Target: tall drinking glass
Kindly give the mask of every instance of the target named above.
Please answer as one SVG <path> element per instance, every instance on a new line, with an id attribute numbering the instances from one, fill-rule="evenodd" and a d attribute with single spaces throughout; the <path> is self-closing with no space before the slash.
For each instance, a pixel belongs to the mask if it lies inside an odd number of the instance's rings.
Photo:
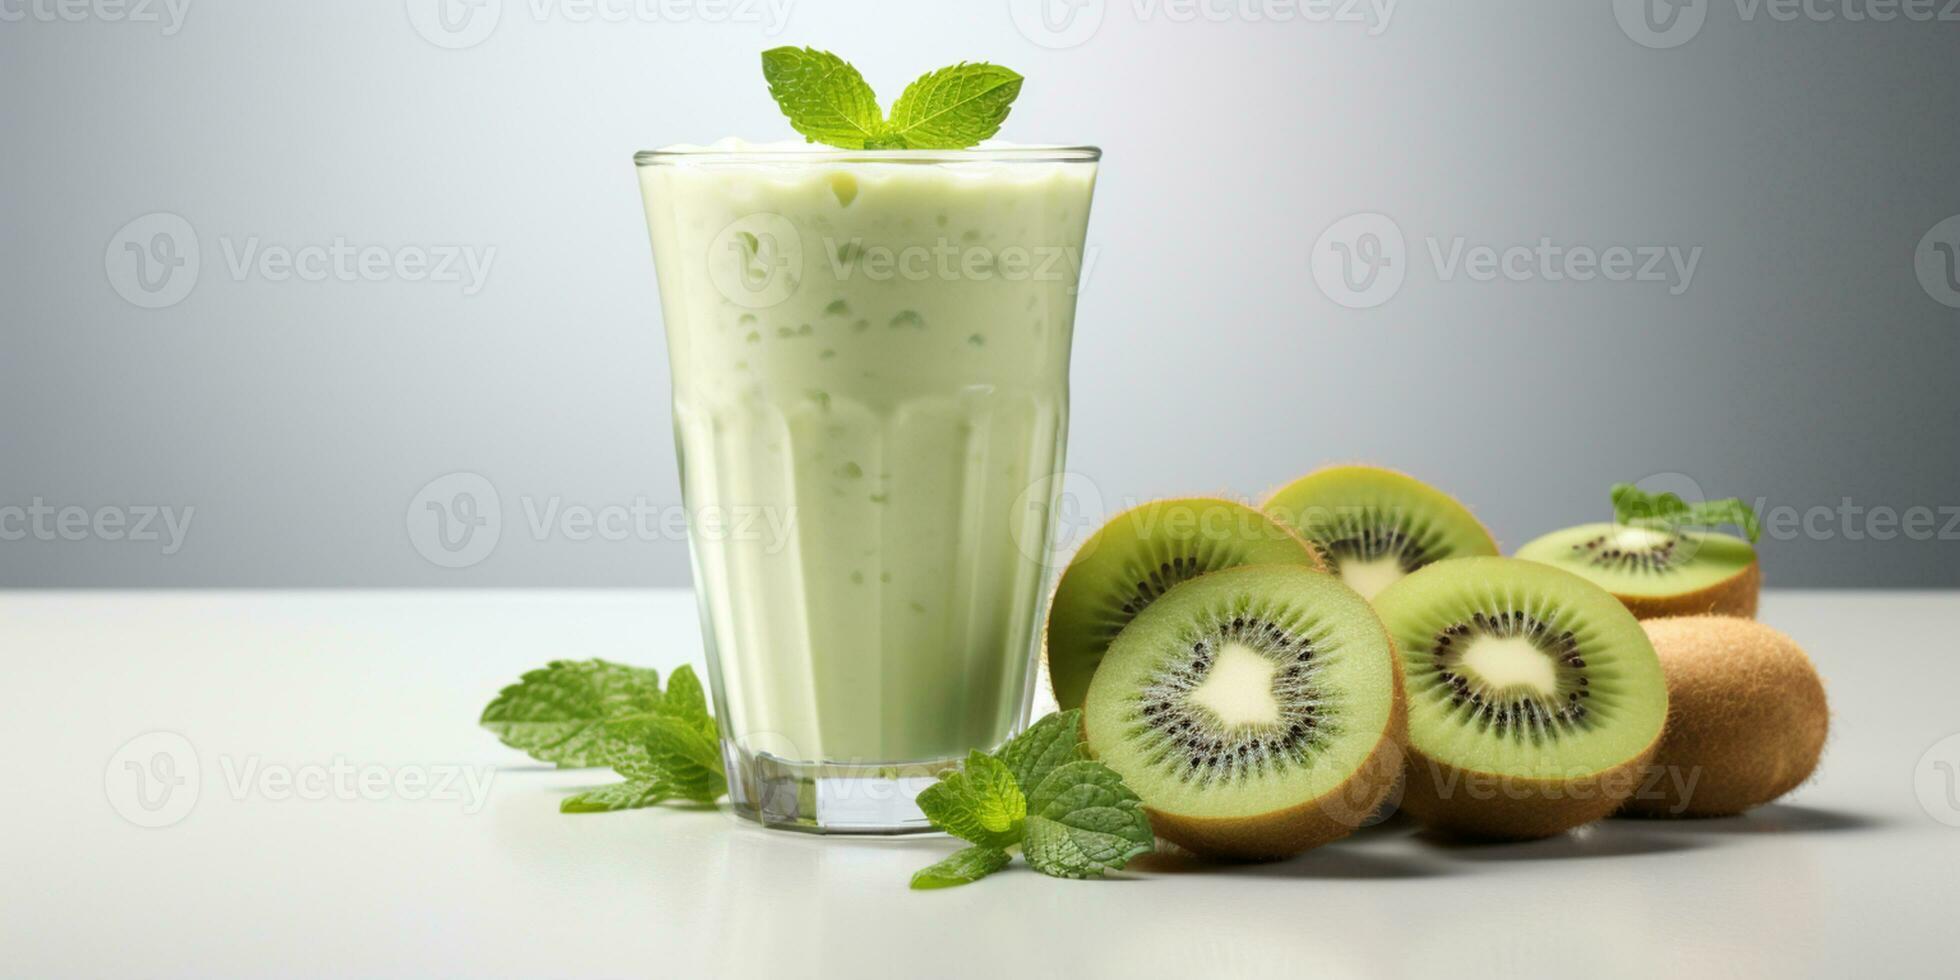
<path id="1" fill-rule="evenodd" d="M 733 803 L 738 814 L 770 826 L 830 833 L 896 833 L 928 829 L 912 797 L 971 749 L 997 746 L 1027 722 L 1047 579 L 1053 493 L 1065 446 L 1070 348 L 1086 224 L 1100 151 L 1089 147 L 942 151 L 675 148 L 638 154 L 672 369 L 675 426 L 694 573 Z"/>

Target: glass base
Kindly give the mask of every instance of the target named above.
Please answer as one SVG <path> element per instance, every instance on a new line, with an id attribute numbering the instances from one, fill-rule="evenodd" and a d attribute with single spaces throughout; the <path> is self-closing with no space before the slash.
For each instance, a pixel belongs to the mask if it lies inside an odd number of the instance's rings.
<path id="1" fill-rule="evenodd" d="M 914 802 L 916 795 L 960 762 L 956 759 L 909 763 L 855 764 L 794 762 L 765 753 L 751 753 L 733 745 L 723 745 L 728 766 L 730 798 L 736 815 L 769 828 L 827 835 L 898 835 L 936 832 Z"/>

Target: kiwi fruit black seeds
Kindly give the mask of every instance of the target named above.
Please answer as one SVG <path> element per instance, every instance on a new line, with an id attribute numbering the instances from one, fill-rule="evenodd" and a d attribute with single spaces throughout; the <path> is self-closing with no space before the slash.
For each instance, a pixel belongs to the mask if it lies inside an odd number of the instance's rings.
<path id="1" fill-rule="evenodd" d="M 1064 710 L 1081 706 L 1103 653 L 1132 619 L 1178 584 L 1211 572 L 1247 564 L 1291 564 L 1321 569 L 1319 556 L 1308 543 L 1258 510 L 1226 499 L 1198 497 L 1155 501 L 1119 514 L 1083 543 L 1062 576 L 1052 602 L 1046 635 L 1047 657 L 1056 700 Z"/>
<path id="2" fill-rule="evenodd" d="M 1200 854 L 1247 859 L 1283 857 L 1349 834 L 1378 809 L 1400 775 L 1404 718 L 1394 654 L 1387 632 L 1364 599 L 1330 575 L 1299 564 L 1238 566 L 1177 585 L 1138 614 L 1111 645 L 1089 688 L 1083 711 L 1089 750 L 1118 773 L 1143 801 L 1158 835 Z"/>
<path id="3" fill-rule="evenodd" d="M 1583 578 L 1544 564 L 1515 559 L 1476 557 L 1435 563 L 1389 586 L 1374 601 L 1399 652 L 1409 704 L 1409 774 L 1401 807 L 1427 826 L 1465 836 L 1515 840 L 1549 836 L 1609 815 L 1633 794 L 1661 736 L 1669 702 L 1656 651 L 1632 614 L 1612 595 Z"/>
<path id="4" fill-rule="evenodd" d="M 1498 554 L 1497 545 L 1483 525 L 1460 503 L 1435 488 L 1400 473 L 1372 466 L 1343 465 L 1320 469 L 1274 492 L 1261 508 L 1311 541 L 1349 585 L 1369 599 L 1400 578 L 1434 562 L 1455 557 Z"/>
<path id="5" fill-rule="evenodd" d="M 1706 614 L 1752 618 L 1757 610 L 1761 578 L 1756 552 L 1747 541 L 1730 535 L 1601 523 L 1584 525 L 1546 534 L 1517 549 L 1517 557 L 1554 565 L 1589 579 L 1617 597 L 1640 619 Z"/>

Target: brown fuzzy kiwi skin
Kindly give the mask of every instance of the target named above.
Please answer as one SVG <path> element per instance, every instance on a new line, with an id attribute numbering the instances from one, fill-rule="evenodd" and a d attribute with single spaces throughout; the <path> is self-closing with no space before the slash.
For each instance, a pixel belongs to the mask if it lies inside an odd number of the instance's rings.
<path id="1" fill-rule="evenodd" d="M 1753 562 L 1744 569 L 1727 579 L 1696 591 L 1670 596 L 1648 596 L 1614 595 L 1640 620 L 1709 615 L 1753 619 L 1757 611 L 1761 582 L 1760 562 Z"/>
<path id="2" fill-rule="evenodd" d="M 1660 659 L 1670 694 L 1669 715 L 1662 743 L 1638 794 L 1626 804 L 1626 815 L 1649 817 L 1729 817 L 1782 796 L 1806 781 L 1814 772 L 1828 736 L 1829 714 L 1823 685 L 1809 657 L 1788 635 L 1751 620 L 1717 616 L 1692 616 L 1643 623 Z M 1694 779 L 1685 799 L 1681 793 L 1681 782 Z"/>
<path id="3" fill-rule="evenodd" d="M 1166 814 L 1144 805 L 1155 834 L 1201 856 L 1233 860 L 1252 861 L 1283 859 L 1351 835 L 1380 808 L 1398 782 L 1406 750 L 1406 706 L 1401 683 L 1398 656 L 1393 707 L 1387 728 L 1371 754 L 1346 781 L 1324 795 L 1278 812 L 1235 818 L 1202 818 Z"/>
<path id="4" fill-rule="evenodd" d="M 1613 768 L 1583 777 L 1550 780 L 1532 779 L 1460 769 L 1410 749 L 1407 784 L 1400 807 L 1425 826 L 1455 836 L 1495 841 L 1528 840 L 1550 837 L 1612 815 L 1638 790 L 1643 772 L 1660 744 L 1658 739 L 1632 759 Z"/>

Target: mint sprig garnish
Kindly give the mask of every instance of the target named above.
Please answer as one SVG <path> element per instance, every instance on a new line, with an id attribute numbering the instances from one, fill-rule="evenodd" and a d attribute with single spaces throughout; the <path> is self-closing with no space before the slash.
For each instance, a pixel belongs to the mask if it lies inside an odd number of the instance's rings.
<path id="1" fill-rule="evenodd" d="M 1686 527 L 1708 528 L 1731 525 L 1741 528 L 1751 543 L 1758 542 L 1760 535 L 1759 519 L 1753 509 L 1741 498 L 1728 498 L 1689 504 L 1674 493 L 1651 494 L 1630 483 L 1619 483 L 1612 487 L 1611 496 L 1617 523 L 1671 531 Z"/>
<path id="2" fill-rule="evenodd" d="M 874 148 L 886 126 L 875 93 L 855 68 L 834 54 L 810 48 L 781 47 L 764 52 L 762 58 L 764 74 L 772 94 L 794 129 L 809 141 L 848 149 Z"/>
<path id="3" fill-rule="evenodd" d="M 916 804 L 933 825 L 955 836 L 983 847 L 1004 849 L 1021 842 L 1027 811 L 1027 800 L 1009 769 L 996 758 L 978 750 L 973 750 L 962 769 L 944 774 L 939 781 L 923 790 L 916 799 Z"/>
<path id="4" fill-rule="evenodd" d="M 509 746 L 526 752 L 536 759 L 569 768 L 609 764 L 608 755 L 603 748 L 604 724 L 608 719 L 658 710 L 663 700 L 657 671 L 596 660 L 555 662 L 524 674 L 518 683 L 506 687 L 483 711 L 479 723 Z"/>
<path id="5" fill-rule="evenodd" d="M 915 873 L 911 880 L 911 888 L 921 890 L 951 887 L 972 882 L 1002 869 L 1013 860 L 1005 851 L 976 845 L 959 851 L 948 857 Z"/>
<path id="6" fill-rule="evenodd" d="M 480 723 L 507 744 L 560 767 L 610 766 L 626 780 L 563 799 L 560 810 L 569 813 L 606 812 L 641 808 L 672 800 L 710 804 L 728 791 L 716 723 L 708 709 L 705 691 L 690 666 L 674 670 L 663 693 L 656 671 L 597 660 L 556 662 L 523 675 L 519 682 L 504 689 L 484 710 Z"/>
<path id="7" fill-rule="evenodd" d="M 995 135 L 1003 124 L 1022 85 L 1022 76 L 1004 67 L 985 63 L 963 63 L 934 71 L 912 82 L 893 105 L 883 137 L 912 149 L 967 148 Z"/>
<path id="8" fill-rule="evenodd" d="M 1130 859 L 1154 850 L 1154 837 L 1141 802 L 1113 770 L 1083 755 L 1080 738 L 1080 709 L 1049 715 L 991 755 L 975 750 L 960 770 L 948 773 L 917 797 L 918 805 L 935 827 L 975 844 L 913 875 L 914 889 L 950 887 L 971 882 L 1008 866 L 1011 849 L 1018 847 L 1035 870 L 1055 877 L 1092 878 L 1123 867 Z"/>
<path id="9" fill-rule="evenodd" d="M 772 95 L 796 131 L 810 141 L 845 149 L 964 149 L 996 135 L 1020 91 L 1023 76 L 1003 67 L 986 63 L 962 63 L 933 71 L 912 82 L 893 106 L 889 118 L 881 111 L 874 91 L 854 67 L 832 53 L 809 48 L 779 47 L 762 53 L 763 72 Z"/>

